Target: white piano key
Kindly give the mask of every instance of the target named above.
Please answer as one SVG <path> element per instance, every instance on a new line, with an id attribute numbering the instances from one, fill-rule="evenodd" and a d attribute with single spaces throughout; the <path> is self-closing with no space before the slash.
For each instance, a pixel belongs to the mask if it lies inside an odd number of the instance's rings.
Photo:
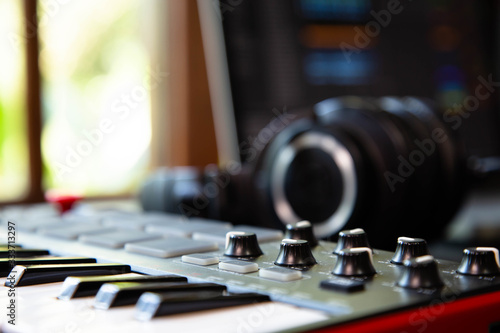
<path id="1" fill-rule="evenodd" d="M 327 320 L 328 316 L 320 311 L 301 308 L 292 305 L 276 302 L 270 302 L 174 315 L 156 318 L 148 322 L 141 322 L 134 318 L 135 306 L 126 306 L 112 309 L 107 311 L 97 310 L 92 307 L 94 297 L 85 297 L 67 301 L 62 301 L 57 299 L 62 283 L 52 283 L 42 285 L 25 287 L 16 289 L 16 315 L 15 326 L 8 323 L 9 318 L 5 315 L 0 317 L 1 331 L 7 333 L 40 333 L 69 332 L 90 333 L 135 332 L 162 333 L 167 332 L 200 333 L 227 333 L 240 332 L 257 333 L 285 331 Z M 0 304 L 9 304 L 11 298 L 6 293 L 0 293 Z M 0 284 L 4 283 L 6 279 L 0 279 Z"/>

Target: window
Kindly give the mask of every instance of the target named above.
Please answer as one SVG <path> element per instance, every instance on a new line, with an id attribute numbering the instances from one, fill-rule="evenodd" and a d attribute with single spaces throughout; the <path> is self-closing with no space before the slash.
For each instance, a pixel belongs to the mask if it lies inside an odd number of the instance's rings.
<path id="1" fill-rule="evenodd" d="M 40 68 L 42 76 L 43 125 L 42 138 L 42 150 L 44 166 L 44 186 L 89 195 L 104 195 L 126 193 L 135 188 L 143 178 L 148 168 L 151 133 L 150 119 L 151 115 L 151 90 L 159 87 L 166 77 L 165 71 L 151 63 L 150 51 L 152 30 L 151 9 L 156 1 L 132 0 L 109 0 L 104 3 L 98 0 L 70 1 L 39 1 Z"/>
<path id="2" fill-rule="evenodd" d="M 41 201 L 45 191 L 52 189 L 92 197 L 132 194 L 152 168 L 169 165 L 206 165 L 217 160 L 198 14 L 196 0 L 177 1 L 157 0 L 29 0 L 0 0 L 0 204 Z"/>
<path id="3" fill-rule="evenodd" d="M 11 201 L 21 198 L 27 193 L 29 185 L 27 137 L 25 103 L 26 86 L 25 73 L 26 54 L 24 33 L 22 1 L 12 0 L 0 0 L 0 123 L 0 201 Z"/>

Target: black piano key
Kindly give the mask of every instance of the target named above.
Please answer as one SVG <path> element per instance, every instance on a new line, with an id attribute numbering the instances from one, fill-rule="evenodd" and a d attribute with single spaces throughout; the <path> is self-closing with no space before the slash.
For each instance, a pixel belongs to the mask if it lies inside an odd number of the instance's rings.
<path id="1" fill-rule="evenodd" d="M 203 292 L 209 292 L 212 294 L 222 295 L 226 290 L 225 286 L 212 283 L 199 283 L 195 284 L 183 283 L 146 283 L 124 282 L 114 283 L 104 284 L 99 290 L 95 298 L 94 307 L 100 309 L 107 309 L 112 307 L 135 304 L 139 298 L 143 293 L 148 291 L 168 293 Z"/>
<path id="2" fill-rule="evenodd" d="M 72 298 L 91 296 L 95 296 L 102 285 L 106 283 L 121 282 L 187 282 L 187 278 L 173 275 L 154 276 L 148 275 L 128 276 L 118 275 L 111 276 L 100 276 L 78 277 L 67 277 L 64 282 L 59 296 L 57 297 L 62 300 L 68 300 Z"/>
<path id="3" fill-rule="evenodd" d="M 71 276 L 107 275 L 111 275 L 127 273 L 131 272 L 130 266 L 116 263 L 85 263 L 81 264 L 42 265 L 23 266 L 19 265 L 15 266 L 9 274 L 4 285 L 10 287 L 14 287 L 32 285 L 55 282 L 62 282 L 66 277 Z"/>
<path id="4" fill-rule="evenodd" d="M 0 258 L 5 258 L 14 259 L 26 257 L 33 257 L 38 256 L 49 255 L 49 251 L 45 250 L 37 249 L 32 249 L 18 248 L 17 245 L 15 249 L 11 248 L 4 248 L 0 249 Z"/>
<path id="5" fill-rule="evenodd" d="M 30 265 L 53 264 L 65 264 L 88 263 L 96 263 L 96 259 L 92 258 L 80 257 L 30 257 L 28 258 L 21 258 L 13 260 L 7 259 L 4 258 L 0 259 L 0 277 L 4 277 L 8 276 L 10 272 L 15 265 L 21 265 L 25 266 Z"/>
<path id="6" fill-rule="evenodd" d="M 135 318 L 141 320 L 149 320 L 154 317 L 184 313 L 211 309 L 215 309 L 270 301 L 270 296 L 252 293 L 225 295 L 212 295 L 204 293 L 191 293 L 182 295 L 161 293 L 146 292 L 141 296 L 136 305 L 136 309 Z"/>

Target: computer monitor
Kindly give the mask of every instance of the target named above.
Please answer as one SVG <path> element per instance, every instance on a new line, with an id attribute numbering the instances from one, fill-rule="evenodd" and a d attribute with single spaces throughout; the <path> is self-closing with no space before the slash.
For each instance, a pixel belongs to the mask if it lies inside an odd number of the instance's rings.
<path id="1" fill-rule="evenodd" d="M 459 1 L 295 0 L 199 0 L 200 16 L 221 162 L 248 158 L 240 148 L 252 141 L 263 127 L 279 112 L 295 113 L 299 116 L 307 115 L 312 105 L 326 98 L 345 95 L 375 96 L 418 96 L 435 100 L 442 111 L 443 120 L 463 136 L 470 154 L 484 156 L 500 154 L 499 120 L 498 115 L 500 77 L 498 66 L 499 3 L 495 1 Z"/>

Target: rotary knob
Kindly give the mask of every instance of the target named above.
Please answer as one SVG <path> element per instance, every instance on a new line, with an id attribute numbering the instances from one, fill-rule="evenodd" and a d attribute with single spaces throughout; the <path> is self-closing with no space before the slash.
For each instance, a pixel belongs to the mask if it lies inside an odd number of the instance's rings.
<path id="1" fill-rule="evenodd" d="M 401 287 L 411 289 L 428 288 L 438 288 L 443 286 L 444 284 L 439 274 L 437 263 L 432 255 L 426 255 L 403 261 L 404 269 L 397 283 Z"/>
<path id="2" fill-rule="evenodd" d="M 333 252 L 335 254 L 339 254 L 341 250 L 348 248 L 366 247 L 370 248 L 368 240 L 367 235 L 364 230 L 360 228 L 349 230 L 344 230 L 340 232 L 338 240 L 337 245 Z"/>
<path id="3" fill-rule="evenodd" d="M 309 242 L 310 247 L 314 247 L 317 246 L 318 242 L 315 236 L 314 236 L 312 224 L 308 221 L 302 221 L 295 224 L 287 224 L 286 229 L 285 235 L 285 239 L 294 239 L 299 240 L 297 239 L 305 240 Z"/>
<path id="4" fill-rule="evenodd" d="M 499 251 L 495 248 L 491 247 L 473 247 L 464 249 L 463 254 L 462 260 L 457 270 L 458 274 L 469 275 L 500 275 Z"/>
<path id="5" fill-rule="evenodd" d="M 429 252 L 426 241 L 420 238 L 400 237 L 398 238 L 397 247 L 395 253 L 391 260 L 392 263 L 397 264 L 403 264 L 404 260 L 406 260 L 422 256 L 430 254 Z"/>
<path id="6" fill-rule="evenodd" d="M 258 243 L 256 235 L 254 233 L 242 232 L 233 231 L 226 234 L 226 246 L 224 254 L 226 256 L 233 257 L 252 258 L 257 257 L 263 254 Z"/>
<path id="7" fill-rule="evenodd" d="M 311 248 L 307 240 L 303 240 L 287 239 L 283 239 L 280 246 L 280 250 L 277 258 L 274 265 L 289 267 L 302 268 L 306 268 L 311 266 L 317 263 L 311 251 Z"/>
<path id="8" fill-rule="evenodd" d="M 338 255 L 337 261 L 334 267 L 332 272 L 334 275 L 345 276 L 373 276 L 376 272 L 374 266 L 373 268 L 372 251 L 369 247 L 359 247 L 357 248 L 346 248 L 340 251 Z"/>

